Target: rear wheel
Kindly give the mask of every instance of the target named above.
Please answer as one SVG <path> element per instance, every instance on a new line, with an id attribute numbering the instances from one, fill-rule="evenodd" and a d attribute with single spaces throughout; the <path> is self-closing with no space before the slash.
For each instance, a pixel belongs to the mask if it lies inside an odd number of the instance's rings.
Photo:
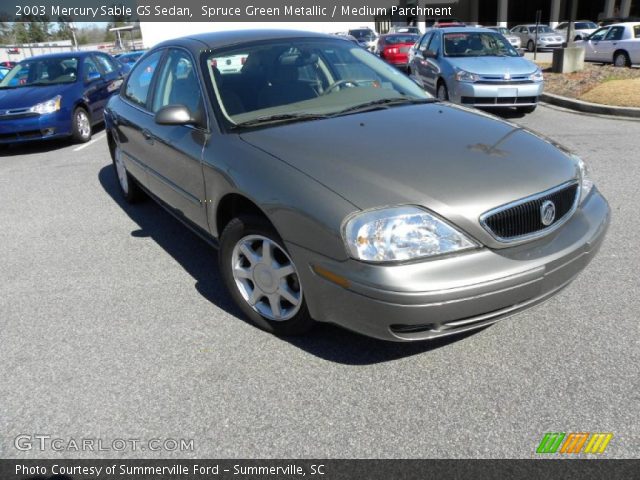
<path id="1" fill-rule="evenodd" d="M 126 169 L 122 155 L 122 150 L 118 144 L 110 138 L 109 143 L 114 169 L 117 177 L 120 191 L 125 200 L 129 203 L 134 203 L 142 199 L 144 195 L 137 182 L 129 173 Z"/>
<path id="2" fill-rule="evenodd" d="M 233 299 L 247 317 L 259 328 L 278 335 L 293 335 L 305 333 L 314 325 L 307 308 L 297 268 L 277 233 L 266 219 L 258 216 L 246 215 L 231 220 L 221 235 L 219 255 L 220 270 L 225 284 Z"/>
<path id="3" fill-rule="evenodd" d="M 619 51 L 614 54 L 614 56 L 613 63 L 615 67 L 630 67 L 631 65 L 630 59 L 627 53 L 623 51 Z"/>
<path id="4" fill-rule="evenodd" d="M 82 107 L 78 107 L 73 111 L 72 124 L 72 138 L 75 143 L 86 143 L 91 139 L 92 131 L 91 124 L 88 112 Z"/>
<path id="5" fill-rule="evenodd" d="M 530 52 L 534 52 L 535 48 L 535 45 L 533 41 L 531 40 L 529 40 L 527 44 L 527 50 Z"/>

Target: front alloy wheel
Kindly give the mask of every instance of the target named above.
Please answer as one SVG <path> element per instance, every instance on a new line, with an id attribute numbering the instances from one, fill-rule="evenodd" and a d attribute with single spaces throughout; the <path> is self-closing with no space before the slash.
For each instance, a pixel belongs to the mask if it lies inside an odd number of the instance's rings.
<path id="1" fill-rule="evenodd" d="M 92 133 L 91 124 L 88 112 L 83 107 L 77 107 L 73 113 L 72 126 L 72 137 L 75 143 L 85 143 L 89 141 Z"/>
<path id="2" fill-rule="evenodd" d="M 279 236 L 266 219 L 258 216 L 246 215 L 233 219 L 225 228 L 221 236 L 219 256 L 220 269 L 226 286 L 234 300 L 248 318 L 257 326 L 267 331 L 280 335 L 293 335 L 303 333 L 310 329 L 314 324 L 307 309 L 297 268 Z"/>
<path id="3" fill-rule="evenodd" d="M 241 239 L 236 245 L 232 254 L 232 273 L 237 287 L 243 298 L 253 310 L 272 321 L 285 321 L 290 319 L 299 311 L 302 301 L 302 292 L 296 268 L 287 253 L 277 244 L 268 238 L 258 235 L 250 235 Z"/>

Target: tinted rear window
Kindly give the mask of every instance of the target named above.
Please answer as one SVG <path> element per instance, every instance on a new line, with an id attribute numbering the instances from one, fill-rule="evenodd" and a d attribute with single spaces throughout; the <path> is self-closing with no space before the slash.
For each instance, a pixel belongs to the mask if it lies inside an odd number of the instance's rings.
<path id="1" fill-rule="evenodd" d="M 418 35 L 408 34 L 402 35 L 392 35 L 385 37 L 385 43 L 390 45 L 401 44 L 414 44 L 418 39 Z"/>

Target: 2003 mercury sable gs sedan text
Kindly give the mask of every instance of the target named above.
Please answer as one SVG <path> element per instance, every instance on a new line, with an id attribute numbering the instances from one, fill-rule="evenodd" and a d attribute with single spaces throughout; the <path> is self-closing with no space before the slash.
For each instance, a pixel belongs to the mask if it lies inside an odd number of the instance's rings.
<path id="1" fill-rule="evenodd" d="M 167 42 L 152 49 L 135 65 L 119 95 L 111 99 L 105 112 L 108 141 L 121 191 L 132 202 L 145 190 L 197 232 L 219 248 L 220 270 L 232 297 L 255 324 L 278 335 L 305 332 L 315 320 L 334 323 L 371 336 L 391 340 L 420 340 L 479 328 L 545 300 L 569 283 L 591 260 L 602 242 L 609 220 L 609 206 L 588 178 L 583 161 L 536 135 L 484 113 L 434 100 L 403 74 L 351 42 L 327 35 L 277 31 L 211 33 Z M 240 72 L 220 73 L 218 66 L 237 54 L 247 58 Z"/>

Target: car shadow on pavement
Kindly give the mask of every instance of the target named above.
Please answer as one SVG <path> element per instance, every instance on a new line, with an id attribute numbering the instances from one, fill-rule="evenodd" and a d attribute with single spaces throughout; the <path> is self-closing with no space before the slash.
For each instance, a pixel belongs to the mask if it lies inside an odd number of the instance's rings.
<path id="1" fill-rule="evenodd" d="M 151 238 L 180 264 L 196 280 L 195 289 L 206 299 L 221 309 L 253 326 L 244 316 L 229 296 L 222 282 L 217 263 L 215 250 L 203 240 L 184 226 L 155 202 L 151 200 L 132 205 L 127 203 L 122 199 L 112 165 L 101 168 L 98 176 L 102 187 L 123 210 L 140 227 L 130 234 L 135 237 Z M 308 335 L 296 337 L 281 337 L 282 340 L 315 356 L 333 362 L 351 365 L 365 365 L 385 362 L 431 351 L 461 340 L 480 331 L 423 342 L 405 343 L 388 342 L 360 335 L 331 324 L 318 323 Z"/>

